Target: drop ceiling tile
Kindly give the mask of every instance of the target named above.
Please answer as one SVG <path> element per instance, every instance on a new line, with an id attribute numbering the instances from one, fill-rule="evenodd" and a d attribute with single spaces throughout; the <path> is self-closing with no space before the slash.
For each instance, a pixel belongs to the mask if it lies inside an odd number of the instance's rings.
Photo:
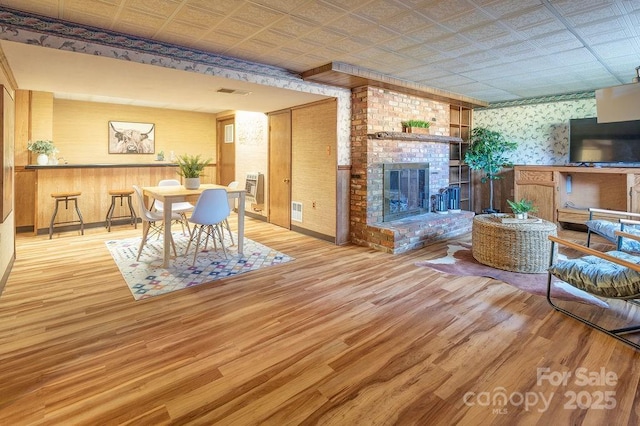
<path id="1" fill-rule="evenodd" d="M 203 10 L 195 8 L 189 5 L 187 5 L 179 10 L 173 20 L 178 22 L 210 29 L 218 24 L 225 16 L 218 13 Z"/>
<path id="2" fill-rule="evenodd" d="M 433 0 L 431 1 L 425 2 L 415 6 L 415 10 L 435 20 L 442 19 L 443 16 L 451 17 L 466 14 L 474 13 L 474 7 L 470 2 L 459 0 L 454 1 L 446 0 Z"/>
<path id="3" fill-rule="evenodd" d="M 407 32 L 407 36 L 412 38 L 421 43 L 430 43 L 434 40 L 436 40 L 455 34 L 445 28 L 435 25 L 431 25 L 414 31 L 412 30 Z"/>
<path id="4" fill-rule="evenodd" d="M 214 31 L 216 32 L 211 32 L 205 35 L 202 40 L 210 42 L 213 45 L 219 48 L 222 48 L 226 51 L 241 42 L 245 38 L 241 35 L 227 33 L 223 31 Z"/>
<path id="5" fill-rule="evenodd" d="M 249 37 L 253 34 L 261 31 L 261 26 L 254 24 L 249 23 L 239 20 L 235 18 L 228 18 L 221 21 L 215 28 L 215 32 L 224 32 L 228 34 L 232 34 L 244 39 L 245 38 Z"/>
<path id="6" fill-rule="evenodd" d="M 466 37 L 470 40 L 477 41 L 481 41 L 498 37 L 502 37 L 507 36 L 508 32 L 501 24 L 494 22 L 484 25 L 470 28 L 460 31 L 458 35 Z"/>
<path id="7" fill-rule="evenodd" d="M 107 18 L 111 21 L 118 11 L 119 6 L 117 2 L 106 2 L 74 0 L 70 1 L 68 0 L 64 2 L 63 14 L 62 19 L 71 19 L 71 16 L 76 13 L 104 17 L 102 18 Z M 57 4 L 58 2 L 54 0 L 53 4 Z M 34 3 L 32 2 L 25 2 L 21 0 L 24 3 Z"/>
<path id="8" fill-rule="evenodd" d="M 293 16 L 313 22 L 321 25 L 335 20 L 345 15 L 345 11 L 330 5 L 318 2 L 309 2 L 300 7 L 294 9 L 291 13 Z"/>
<path id="9" fill-rule="evenodd" d="M 391 30 L 403 34 L 416 31 L 424 27 L 432 26 L 434 25 L 434 21 L 419 14 L 412 12 L 408 12 L 387 18 L 380 24 Z"/>
<path id="10" fill-rule="evenodd" d="M 368 28 L 356 37 L 360 39 L 365 41 L 369 44 L 375 44 L 380 43 L 393 38 L 397 37 L 397 34 L 381 27 L 376 25 Z"/>
<path id="11" fill-rule="evenodd" d="M 638 62 L 640 62 L 640 48 L 634 45 L 635 44 L 628 40 L 619 40 L 614 42 L 595 45 L 593 46 L 593 50 L 602 58 L 607 59 L 619 57 L 625 57 L 631 53 L 635 52 L 638 58 Z"/>
<path id="12" fill-rule="evenodd" d="M 353 53 L 370 47 L 369 45 L 361 41 L 361 40 L 350 37 L 349 37 L 342 40 L 338 45 L 332 47 L 340 52 L 347 53 Z"/>
<path id="13" fill-rule="evenodd" d="M 171 0 L 155 0 L 151 1 L 147 0 L 130 0 L 126 3 L 125 10 L 137 11 L 138 12 L 166 18 L 172 16 L 176 11 L 180 5 L 181 1 Z"/>
<path id="14" fill-rule="evenodd" d="M 99 15 L 101 14 L 89 14 L 79 11 L 70 11 L 66 10 L 64 14 L 65 15 L 65 19 L 74 22 L 81 22 L 94 27 L 101 28 L 111 28 L 113 20 L 112 18 L 113 14 Z M 150 31 L 151 36 L 156 32 Z"/>
<path id="15" fill-rule="evenodd" d="M 491 25 L 491 22 L 495 21 L 492 17 L 480 11 L 477 12 L 456 16 L 449 19 L 448 17 L 439 20 L 438 23 L 444 26 L 451 31 L 459 31 L 475 27 L 482 27 L 487 25 Z"/>
<path id="16" fill-rule="evenodd" d="M 261 41 L 265 43 L 277 46 L 282 46 L 287 44 L 292 40 L 291 36 L 272 29 L 267 29 L 267 30 L 256 33 L 253 38 Z"/>
<path id="17" fill-rule="evenodd" d="M 343 15 L 331 22 L 329 22 L 324 26 L 335 31 L 344 33 L 351 36 L 357 36 L 359 35 L 375 24 L 363 18 L 353 15 Z"/>
<path id="18" fill-rule="evenodd" d="M 521 13 L 509 15 L 502 18 L 501 21 L 514 29 L 519 30 L 535 27 L 553 22 L 557 22 L 557 27 L 563 27 L 562 24 L 556 21 L 557 19 L 548 9 L 543 6 L 537 6 L 539 7 L 525 9 Z"/>
<path id="19" fill-rule="evenodd" d="M 407 11 L 407 7 L 395 2 L 387 0 L 374 0 L 373 2 L 369 3 L 353 12 L 357 15 L 376 23 L 383 24 L 389 19 L 401 14 Z"/>
<path id="20" fill-rule="evenodd" d="M 322 3 L 326 3 L 339 8 L 346 11 L 353 11 L 361 8 L 373 2 L 370 0 L 321 0 Z"/>
<path id="21" fill-rule="evenodd" d="M 290 0 L 256 0 L 251 2 L 265 8 L 266 8 L 281 12 L 288 13 L 295 8 L 300 6 L 302 2 L 300 0 L 293 2 Z"/>
<path id="22" fill-rule="evenodd" d="M 240 21 L 256 25 L 261 27 L 268 26 L 281 19 L 286 15 L 283 12 L 277 11 L 246 2 L 243 7 L 235 10 L 232 15 L 235 18 Z"/>
<path id="23" fill-rule="evenodd" d="M 415 47 L 417 44 L 415 40 L 410 39 L 403 37 L 396 37 L 382 42 L 378 45 L 382 48 L 387 49 L 391 51 L 400 51 L 408 48 Z"/>
<path id="24" fill-rule="evenodd" d="M 526 12 L 532 8 L 536 8 L 540 6 L 539 0 L 501 0 L 497 1 L 482 2 L 480 4 L 484 12 L 496 18 L 503 18 L 508 16 L 506 15 L 518 15 Z"/>
<path id="25" fill-rule="evenodd" d="M 118 23 L 112 28 L 117 31 L 124 27 L 129 28 L 138 26 L 141 29 L 157 31 L 157 29 L 163 27 L 164 19 L 161 17 L 156 15 L 152 15 L 129 8 L 122 11 L 119 17 Z"/>
<path id="26" fill-rule="evenodd" d="M 192 25 L 182 22 L 172 21 L 163 29 L 162 35 L 165 40 L 169 37 L 175 40 L 180 40 L 182 41 L 176 44 L 189 44 L 191 39 L 201 39 L 208 31 L 208 29 L 198 26 Z"/>
<path id="27" fill-rule="evenodd" d="M 308 33 L 316 29 L 316 26 L 312 23 L 304 19 L 293 17 L 285 17 L 272 25 L 271 29 L 279 32 L 285 34 L 295 37 L 299 37 Z"/>
<path id="28" fill-rule="evenodd" d="M 208 0 L 187 0 L 188 7 L 194 7 L 203 10 L 217 13 L 224 16 L 228 15 L 241 5 L 237 0 L 214 0 L 216 1 Z"/>
<path id="29" fill-rule="evenodd" d="M 333 45 L 337 43 L 341 40 L 345 38 L 345 34 L 340 33 L 330 29 L 325 28 L 321 28 L 302 37 L 302 40 L 321 45 Z"/>

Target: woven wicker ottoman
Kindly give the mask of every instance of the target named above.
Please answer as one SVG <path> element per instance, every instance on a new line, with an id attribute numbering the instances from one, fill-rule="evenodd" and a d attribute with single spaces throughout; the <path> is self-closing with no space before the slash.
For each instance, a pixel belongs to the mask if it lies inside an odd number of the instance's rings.
<path id="1" fill-rule="evenodd" d="M 548 239 L 549 235 L 557 235 L 557 225 L 544 220 L 538 223 L 502 223 L 502 218 L 492 214 L 483 214 L 474 216 L 472 228 L 472 255 L 480 263 L 500 269 L 509 271 L 525 273 L 540 273 L 545 272 L 549 266 L 551 243 Z"/>

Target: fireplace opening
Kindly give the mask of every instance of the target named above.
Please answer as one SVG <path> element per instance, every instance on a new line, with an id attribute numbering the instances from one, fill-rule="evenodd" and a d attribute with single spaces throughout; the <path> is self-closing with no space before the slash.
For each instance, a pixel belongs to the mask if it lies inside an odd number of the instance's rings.
<path id="1" fill-rule="evenodd" d="M 386 222 L 406 217 L 425 213 L 429 211 L 429 163 L 385 163 L 383 166 L 383 222 Z"/>

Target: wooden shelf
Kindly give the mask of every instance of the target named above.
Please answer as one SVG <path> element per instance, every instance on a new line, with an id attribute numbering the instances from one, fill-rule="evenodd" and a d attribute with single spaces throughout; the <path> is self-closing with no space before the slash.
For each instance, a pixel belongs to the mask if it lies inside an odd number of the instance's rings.
<path id="1" fill-rule="evenodd" d="M 449 187 L 460 187 L 460 197 L 461 209 L 466 210 L 472 210 L 471 176 L 471 172 L 468 166 L 464 164 L 464 159 L 468 146 L 471 129 L 472 110 L 468 108 L 450 105 L 450 136 L 454 136 L 462 138 L 460 142 L 450 142 L 450 149 L 449 174 Z"/>

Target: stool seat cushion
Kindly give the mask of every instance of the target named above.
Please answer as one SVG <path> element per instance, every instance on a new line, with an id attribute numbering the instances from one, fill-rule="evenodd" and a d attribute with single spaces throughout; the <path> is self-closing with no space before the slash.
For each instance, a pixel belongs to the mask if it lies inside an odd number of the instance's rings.
<path id="1" fill-rule="evenodd" d="M 559 262 L 549 268 L 549 273 L 579 289 L 598 296 L 613 298 L 631 298 L 640 296 L 640 273 L 628 268 L 593 255 Z M 633 263 L 640 263 L 640 257 L 620 251 L 610 251 L 605 254 Z"/>
<path id="2" fill-rule="evenodd" d="M 108 191 L 109 195 L 116 195 L 114 196 L 120 195 L 124 195 L 124 196 L 128 195 L 132 195 L 134 192 L 133 190 L 129 190 L 125 189 L 126 190 L 110 190 Z"/>
<path id="3" fill-rule="evenodd" d="M 76 197 L 81 195 L 81 192 L 79 191 L 75 191 L 71 192 L 63 192 L 51 193 L 51 197 L 54 198 L 61 198 Z"/>

